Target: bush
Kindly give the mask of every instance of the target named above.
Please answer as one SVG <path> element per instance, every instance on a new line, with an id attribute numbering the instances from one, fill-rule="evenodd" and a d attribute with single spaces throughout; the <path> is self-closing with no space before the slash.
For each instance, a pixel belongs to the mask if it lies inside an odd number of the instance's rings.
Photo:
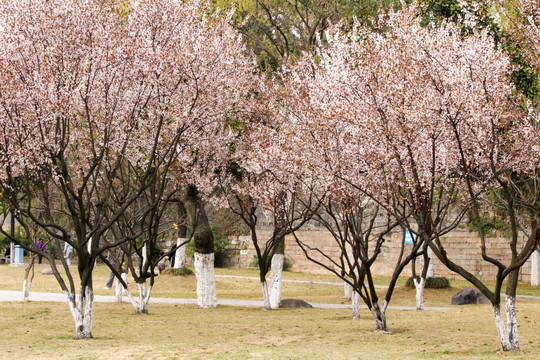
<path id="1" fill-rule="evenodd" d="M 285 256 L 284 259 L 283 267 L 283 271 L 288 271 L 291 269 L 292 265 L 292 261 L 289 257 Z M 253 255 L 253 260 L 250 264 L 250 267 L 258 268 L 259 266 L 259 261 L 257 255 Z"/>
<path id="2" fill-rule="evenodd" d="M 195 273 L 190 268 L 184 267 L 186 268 L 172 268 L 166 269 L 163 271 L 163 275 L 164 274 L 175 276 L 185 276 L 192 275 Z"/>
<path id="3" fill-rule="evenodd" d="M 426 281 L 425 288 L 430 288 L 437 289 L 446 288 L 450 287 L 450 282 L 447 278 L 443 277 L 435 277 L 433 278 L 427 278 Z M 413 277 L 411 277 L 406 281 L 406 286 L 409 288 L 415 288 Z M 420 277 L 416 276 L 417 280 L 420 280 Z"/>

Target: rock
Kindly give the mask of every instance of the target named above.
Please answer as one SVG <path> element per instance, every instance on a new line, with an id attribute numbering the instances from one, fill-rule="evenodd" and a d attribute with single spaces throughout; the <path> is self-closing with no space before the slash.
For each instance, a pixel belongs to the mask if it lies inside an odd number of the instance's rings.
<path id="1" fill-rule="evenodd" d="M 471 287 L 467 287 L 459 292 L 452 296 L 452 305 L 478 304 L 490 304 L 489 299 L 477 289 Z"/>
<path id="2" fill-rule="evenodd" d="M 491 304 L 491 301 L 478 289 L 474 289 L 477 295 L 477 303 L 480 304 Z"/>
<path id="3" fill-rule="evenodd" d="M 471 287 L 467 287 L 459 292 L 452 296 L 452 301 L 450 302 L 454 305 L 476 304 L 477 302 L 477 294 L 475 290 Z"/>
<path id="4" fill-rule="evenodd" d="M 53 275 L 53 272 L 51 268 L 44 268 L 41 272 L 41 274 L 46 275 Z"/>
<path id="5" fill-rule="evenodd" d="M 301 299 L 282 299 L 279 304 L 280 309 L 281 308 L 312 308 L 312 305 Z"/>

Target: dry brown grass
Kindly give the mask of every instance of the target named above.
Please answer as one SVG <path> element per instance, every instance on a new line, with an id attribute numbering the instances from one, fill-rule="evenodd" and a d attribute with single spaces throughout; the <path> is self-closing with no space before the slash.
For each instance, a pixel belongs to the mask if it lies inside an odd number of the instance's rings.
<path id="1" fill-rule="evenodd" d="M 362 319 L 354 321 L 350 319 L 350 310 L 307 309 L 263 311 L 259 308 L 221 307 L 214 309 L 201 309 L 186 305 L 150 305 L 150 315 L 134 315 L 130 304 L 109 304 L 97 303 L 95 307 L 94 332 L 95 340 L 74 340 L 74 324 L 66 303 L 20 302 L 0 303 L 0 358 L 23 359 L 45 358 L 76 359 L 368 359 L 540 359 L 540 337 L 538 333 L 540 322 L 540 301 L 521 300 L 517 303 L 521 352 L 503 355 L 499 351 L 499 343 L 490 306 L 452 307 L 448 310 L 418 312 L 389 309 L 388 322 L 393 334 L 387 335 L 373 332 L 373 317 L 365 310 L 361 310 Z M 315 302 L 343 302 L 342 288 L 336 286 L 284 283 L 283 297 L 298 297 Z M 217 289 L 219 298 L 261 299 L 260 286 L 257 280 L 217 278 Z M 195 277 L 159 276 L 156 282 L 154 297 L 195 297 Z M 23 269 L 0 266 L 0 289 L 20 290 L 22 281 Z M 459 288 L 455 287 L 450 289 L 426 290 L 426 306 L 449 306 L 450 298 Z M 414 306 L 414 291 L 401 286 L 395 292 L 391 305 Z M 37 272 L 32 291 L 60 291 L 53 277 L 41 275 Z M 108 275 L 106 267 L 98 266 L 94 279 L 97 294 L 112 295 L 112 290 L 101 289 Z M 284 278 L 311 279 L 322 281 L 337 281 L 330 276 L 286 273 Z M 257 276 L 256 271 L 246 270 L 217 269 L 217 274 Z M 457 282 L 460 288 L 466 283 Z"/>
<path id="2" fill-rule="evenodd" d="M 73 320 L 65 303 L 0 303 L 0 345 L 2 358 L 23 359 L 46 358 L 74 359 L 346 359 L 498 359 L 502 357 L 510 359 L 534 359 L 540 357 L 540 341 L 537 336 L 540 323 L 540 305 L 531 303 L 519 303 L 519 313 L 521 352 L 509 354 L 500 354 L 490 306 L 476 306 L 440 311 L 422 312 L 390 310 L 388 315 L 392 336 L 373 332 L 373 318 L 363 310 L 361 320 L 352 321 L 348 310 L 305 309 L 265 311 L 255 308 L 221 307 L 214 309 L 199 309 L 194 306 L 172 305 L 152 305 L 151 315 L 133 315 L 128 304 L 96 304 L 94 326 L 95 340 L 74 340 Z"/>

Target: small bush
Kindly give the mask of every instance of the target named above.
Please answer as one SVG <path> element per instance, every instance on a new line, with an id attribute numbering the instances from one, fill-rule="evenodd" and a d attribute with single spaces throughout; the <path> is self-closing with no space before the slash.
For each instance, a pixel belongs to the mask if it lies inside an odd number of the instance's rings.
<path id="1" fill-rule="evenodd" d="M 164 274 L 175 276 L 185 276 L 192 275 L 195 273 L 189 268 L 185 267 L 183 268 L 172 268 L 166 269 L 163 271 L 163 275 Z"/>
<path id="2" fill-rule="evenodd" d="M 426 281 L 425 288 L 430 288 L 437 289 L 446 288 L 450 287 L 450 282 L 447 278 L 443 277 L 436 277 L 434 278 L 427 278 Z M 413 277 L 411 277 L 406 281 L 406 286 L 409 288 L 415 288 L 414 283 Z M 417 281 L 421 278 L 417 276 Z"/>
<path id="3" fill-rule="evenodd" d="M 291 269 L 292 265 L 292 261 L 289 257 L 285 256 L 284 259 L 283 267 L 283 271 L 288 271 Z M 253 261 L 249 264 L 250 267 L 259 268 L 259 261 L 257 255 L 253 255 Z"/>

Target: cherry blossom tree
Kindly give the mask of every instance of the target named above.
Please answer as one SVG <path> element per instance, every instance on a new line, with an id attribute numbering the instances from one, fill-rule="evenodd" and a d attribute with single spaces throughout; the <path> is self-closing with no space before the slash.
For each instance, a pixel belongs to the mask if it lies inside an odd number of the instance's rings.
<path id="1" fill-rule="evenodd" d="M 92 272 L 96 258 L 113 245 L 103 242 L 104 235 L 126 210 L 132 207 L 167 164 L 174 158 L 177 181 L 191 181 L 203 188 L 211 183 L 204 178 L 208 160 L 219 156 L 217 139 L 226 140 L 225 120 L 244 98 L 246 89 L 251 85 L 252 63 L 244 56 L 240 39 L 224 19 L 208 15 L 208 7 L 196 1 L 186 3 L 174 0 L 137 2 L 105 1 L 52 0 L 31 2 L 5 1 L 0 5 L 0 124 L 2 131 L 0 146 L 2 170 L 0 177 L 4 196 L 20 224 L 36 223 L 53 239 L 60 250 L 66 242 L 76 250 L 81 293 L 76 297 L 75 285 L 67 262 L 62 257 L 61 262 L 67 274 L 69 287 L 51 260 L 51 266 L 60 285 L 66 294 L 76 325 L 77 338 L 92 338 L 93 291 Z M 136 173 L 131 187 L 119 190 L 117 179 L 127 170 Z"/>
<path id="2" fill-rule="evenodd" d="M 220 173 L 221 196 L 227 200 L 228 207 L 241 218 L 250 230 L 250 235 L 256 254 L 265 310 L 278 308 L 281 300 L 282 276 L 284 261 L 285 237 L 306 224 L 313 216 L 313 208 L 318 208 L 312 193 L 304 178 L 310 175 L 297 169 L 285 151 L 288 141 L 287 137 L 288 133 L 269 109 L 273 107 L 270 103 L 276 100 L 274 85 L 264 86 L 261 80 L 261 95 L 253 101 L 249 119 L 242 119 L 239 134 L 231 150 L 230 159 Z M 272 230 L 265 239 L 261 239 L 261 219 L 265 219 Z M 270 281 L 267 283 L 267 274 L 271 270 Z M 311 207 L 304 206 L 302 202 L 309 203 Z"/>
<path id="3" fill-rule="evenodd" d="M 513 38 L 519 43 L 521 50 L 531 65 L 537 72 L 540 70 L 540 1 L 536 0 L 520 0 L 516 2 L 504 1 L 499 1 L 502 12 L 505 16 L 502 26 L 508 30 Z"/>
<path id="4" fill-rule="evenodd" d="M 538 166 L 538 121 L 511 101 L 514 90 L 508 79 L 510 63 L 506 55 L 496 50 L 492 40 L 484 31 L 463 38 L 460 27 L 445 22 L 436 27 L 420 27 L 416 6 L 404 6 L 402 11 L 380 17 L 381 32 L 371 32 L 356 23 L 344 33 L 338 28 L 328 35 L 328 48 L 313 58 L 303 59 L 291 72 L 291 112 L 286 118 L 290 125 L 291 135 L 298 134 L 313 141 L 298 142 L 303 153 L 316 154 L 321 153 L 315 166 L 360 190 L 386 209 L 401 226 L 418 234 L 420 240 L 428 244 L 443 263 L 476 285 L 492 302 L 503 350 L 518 350 L 515 320 L 515 282 L 511 279 L 530 254 L 533 247 L 537 214 L 536 180 L 530 181 L 530 196 L 513 195 L 522 187 L 510 180 L 515 173 L 525 174 L 531 179 L 536 179 Z M 532 224 L 526 234 L 523 246 L 518 249 L 518 227 L 512 225 L 513 235 L 509 244 L 513 259 L 495 259 L 488 254 L 485 236 L 481 236 L 482 258 L 498 268 L 495 290 L 488 289 L 482 281 L 450 259 L 445 250 L 442 235 L 458 225 L 470 209 L 479 222 L 478 208 L 488 206 L 480 200 L 488 190 L 497 193 L 505 206 L 510 224 Z M 500 308 L 500 291 L 503 280 L 510 277 L 507 283 L 507 303 L 508 325 L 503 323 Z M 335 137 L 324 137 L 324 131 L 331 132 Z M 321 133 L 325 142 L 317 141 Z"/>

